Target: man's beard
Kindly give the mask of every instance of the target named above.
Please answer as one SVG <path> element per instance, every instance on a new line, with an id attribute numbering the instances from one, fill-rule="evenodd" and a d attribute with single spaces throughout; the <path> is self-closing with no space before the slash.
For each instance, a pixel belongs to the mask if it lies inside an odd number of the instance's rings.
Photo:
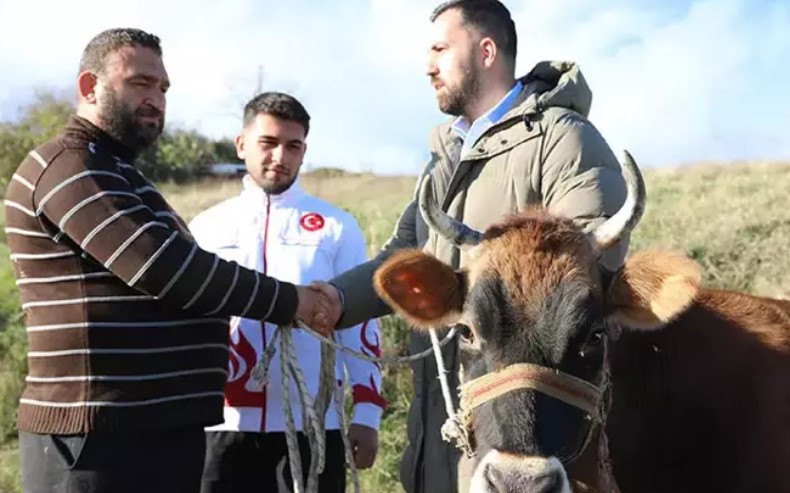
<path id="1" fill-rule="evenodd" d="M 283 193 L 289 189 L 293 185 L 296 180 L 298 175 L 296 173 L 289 181 L 285 182 L 270 182 L 264 181 L 261 185 L 261 187 L 266 194 L 271 195 L 278 195 Z"/>
<path id="2" fill-rule="evenodd" d="M 132 110 L 118 98 L 116 92 L 109 86 L 106 92 L 106 98 L 100 108 L 100 118 L 106 132 L 120 142 L 136 152 L 139 152 L 153 144 L 162 133 L 164 125 L 164 114 L 158 110 L 150 106 L 141 107 L 136 110 Z M 137 121 L 137 116 L 149 116 L 158 117 L 159 121 L 157 125 L 144 125 Z"/>
<path id="3" fill-rule="evenodd" d="M 446 86 L 446 93 L 438 98 L 439 109 L 444 113 L 454 116 L 460 116 L 464 114 L 471 101 L 477 97 L 480 86 L 480 80 L 478 72 L 470 67 L 464 69 L 464 75 L 458 87 L 453 88 Z"/>

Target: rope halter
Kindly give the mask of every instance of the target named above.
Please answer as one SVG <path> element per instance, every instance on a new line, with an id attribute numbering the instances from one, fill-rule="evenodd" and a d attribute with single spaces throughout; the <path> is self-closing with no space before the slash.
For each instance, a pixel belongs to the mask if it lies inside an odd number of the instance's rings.
<path id="1" fill-rule="evenodd" d="M 442 429 L 442 436 L 447 441 L 452 441 L 470 457 L 474 456 L 472 418 L 474 410 L 486 403 L 516 390 L 533 390 L 557 399 L 584 412 L 590 421 L 585 440 L 573 456 L 567 459 L 570 462 L 575 461 L 588 446 L 598 425 L 603 425 L 608 411 L 608 401 L 605 397 L 609 386 L 608 352 L 605 348 L 604 365 L 599 385 L 595 385 L 585 380 L 562 371 L 538 365 L 526 363 L 513 364 L 495 372 L 489 373 L 460 385 L 460 400 L 458 413 L 451 412 L 451 405 L 448 401 L 448 418 Z M 437 363 L 441 356 L 437 350 Z M 441 361 L 440 368 L 445 367 Z"/>
<path id="2" fill-rule="evenodd" d="M 487 374 L 462 385 L 461 390 L 461 410 L 462 422 L 469 427 L 473 410 L 485 403 L 515 390 L 534 390 L 555 398 L 581 410 L 595 419 L 600 419 L 599 410 L 603 392 L 600 388 L 582 379 L 560 371 L 532 364 L 522 363 L 508 366 L 501 370 Z"/>

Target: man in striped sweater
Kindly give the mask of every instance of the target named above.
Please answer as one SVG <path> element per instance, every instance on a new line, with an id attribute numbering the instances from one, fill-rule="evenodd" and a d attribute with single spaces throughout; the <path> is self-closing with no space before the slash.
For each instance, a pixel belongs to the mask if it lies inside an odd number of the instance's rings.
<path id="1" fill-rule="evenodd" d="M 168 81 L 158 37 L 135 29 L 113 29 L 97 35 L 84 50 L 77 81 L 78 107 L 63 133 L 32 151 L 20 165 L 7 188 L 5 205 L 8 245 L 27 320 L 29 373 L 18 413 L 23 488 L 27 492 L 199 492 L 205 449 L 204 427 L 223 423 L 223 390 L 227 375 L 229 316 L 238 316 L 286 325 L 298 317 L 323 331 L 338 309 L 314 289 L 286 283 L 222 259 L 198 247 L 184 223 L 149 181 L 134 166 L 135 155 L 155 141 L 163 129 Z"/>

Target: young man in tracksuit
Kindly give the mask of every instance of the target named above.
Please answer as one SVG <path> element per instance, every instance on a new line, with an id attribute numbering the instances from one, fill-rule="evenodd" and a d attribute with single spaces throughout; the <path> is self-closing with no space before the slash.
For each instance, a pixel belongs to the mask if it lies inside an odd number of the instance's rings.
<path id="1" fill-rule="evenodd" d="M 223 258 L 281 279 L 305 284 L 328 279 L 366 261 L 366 245 L 362 232 L 353 216 L 324 201 L 306 194 L 299 184 L 298 175 L 306 149 L 305 139 L 309 129 L 309 115 L 295 98 L 281 93 L 263 93 L 249 102 L 245 108 L 243 132 L 236 138 L 237 155 L 245 161 L 248 173 L 244 178 L 242 193 L 199 214 L 190 224 L 190 230 L 201 246 Z M 252 369 L 272 339 L 276 325 L 235 316 L 231 321 L 231 345 L 225 394 L 224 423 L 207 429 L 207 453 L 201 493 L 273 491 L 278 481 L 277 465 L 287 456 L 283 405 L 290 405 L 293 410 L 297 430 L 302 430 L 303 422 L 298 390 L 292 381 L 290 388 L 290 403 L 283 400 L 279 351 L 270 362 L 268 383 L 262 388 L 251 376 Z M 373 465 L 378 447 L 378 427 L 386 403 L 381 394 L 381 374 L 379 366 L 337 351 L 336 374 L 338 385 L 345 379 L 343 369 L 347 370 L 353 390 L 354 410 L 349 435 L 357 467 L 365 469 Z M 327 443 L 325 470 L 319 478 L 320 492 L 345 492 L 345 456 L 337 413 L 331 404 L 326 415 Z M 293 332 L 294 345 L 311 395 L 315 396 L 318 388 L 321 361 L 319 340 L 301 329 Z M 380 355 L 380 335 L 377 321 L 373 319 L 336 333 L 336 340 L 358 351 L 372 355 Z M 306 437 L 300 433 L 303 473 L 307 474 L 310 454 Z M 293 483 L 288 465 L 280 480 L 290 487 Z"/>

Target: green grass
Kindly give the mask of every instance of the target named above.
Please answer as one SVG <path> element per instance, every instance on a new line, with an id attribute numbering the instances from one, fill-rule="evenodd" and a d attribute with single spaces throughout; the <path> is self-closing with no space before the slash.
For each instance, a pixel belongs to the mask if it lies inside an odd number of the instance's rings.
<path id="1" fill-rule="evenodd" d="M 9 259 L 8 248 L 5 243 L 0 243 L 0 445 L 15 436 L 16 405 L 23 386 L 23 381 L 26 370 L 26 341 L 25 334 L 18 316 L 20 312 L 18 294 L 14 281 Z"/>
<path id="2" fill-rule="evenodd" d="M 718 287 L 739 290 L 769 296 L 790 293 L 790 240 L 790 164 L 755 163 L 748 165 L 736 165 L 726 166 L 705 165 L 649 172 L 646 176 L 648 198 L 646 214 L 634 234 L 631 250 L 649 247 L 662 247 L 682 250 L 697 260 L 702 266 L 706 284 Z"/>
<path id="3" fill-rule="evenodd" d="M 703 268 L 705 282 L 710 285 L 771 296 L 790 292 L 790 163 L 752 163 L 727 165 L 699 165 L 674 169 L 646 170 L 645 175 L 648 191 L 647 212 L 632 237 L 631 251 L 649 247 L 678 249 L 695 258 Z M 337 173 L 304 176 L 302 182 L 305 189 L 355 214 L 367 238 L 371 256 L 389 236 L 402 209 L 411 196 L 416 180 L 410 177 L 383 178 L 370 175 L 347 175 Z M 17 456 L 13 439 L 16 404 L 25 372 L 24 333 L 18 324 L 9 326 L 8 322 L 19 309 L 6 248 L 0 237 L 0 371 L 0 493 L 19 492 Z M 363 491 L 389 493 L 402 492 L 398 479 L 399 458 L 406 445 L 406 416 L 411 398 L 411 375 L 408 367 L 384 368 L 384 392 L 390 404 L 382 422 L 379 454 L 375 467 L 361 474 Z M 213 180 L 182 186 L 164 184 L 161 189 L 175 209 L 188 221 L 200 211 L 238 192 L 238 180 Z M 400 321 L 392 317 L 382 319 L 385 354 L 405 354 L 406 329 Z"/>
<path id="4" fill-rule="evenodd" d="M 19 473 L 18 451 L 16 441 L 11 441 L 0 448 L 0 493 L 12 493 L 21 492 L 21 479 Z"/>

